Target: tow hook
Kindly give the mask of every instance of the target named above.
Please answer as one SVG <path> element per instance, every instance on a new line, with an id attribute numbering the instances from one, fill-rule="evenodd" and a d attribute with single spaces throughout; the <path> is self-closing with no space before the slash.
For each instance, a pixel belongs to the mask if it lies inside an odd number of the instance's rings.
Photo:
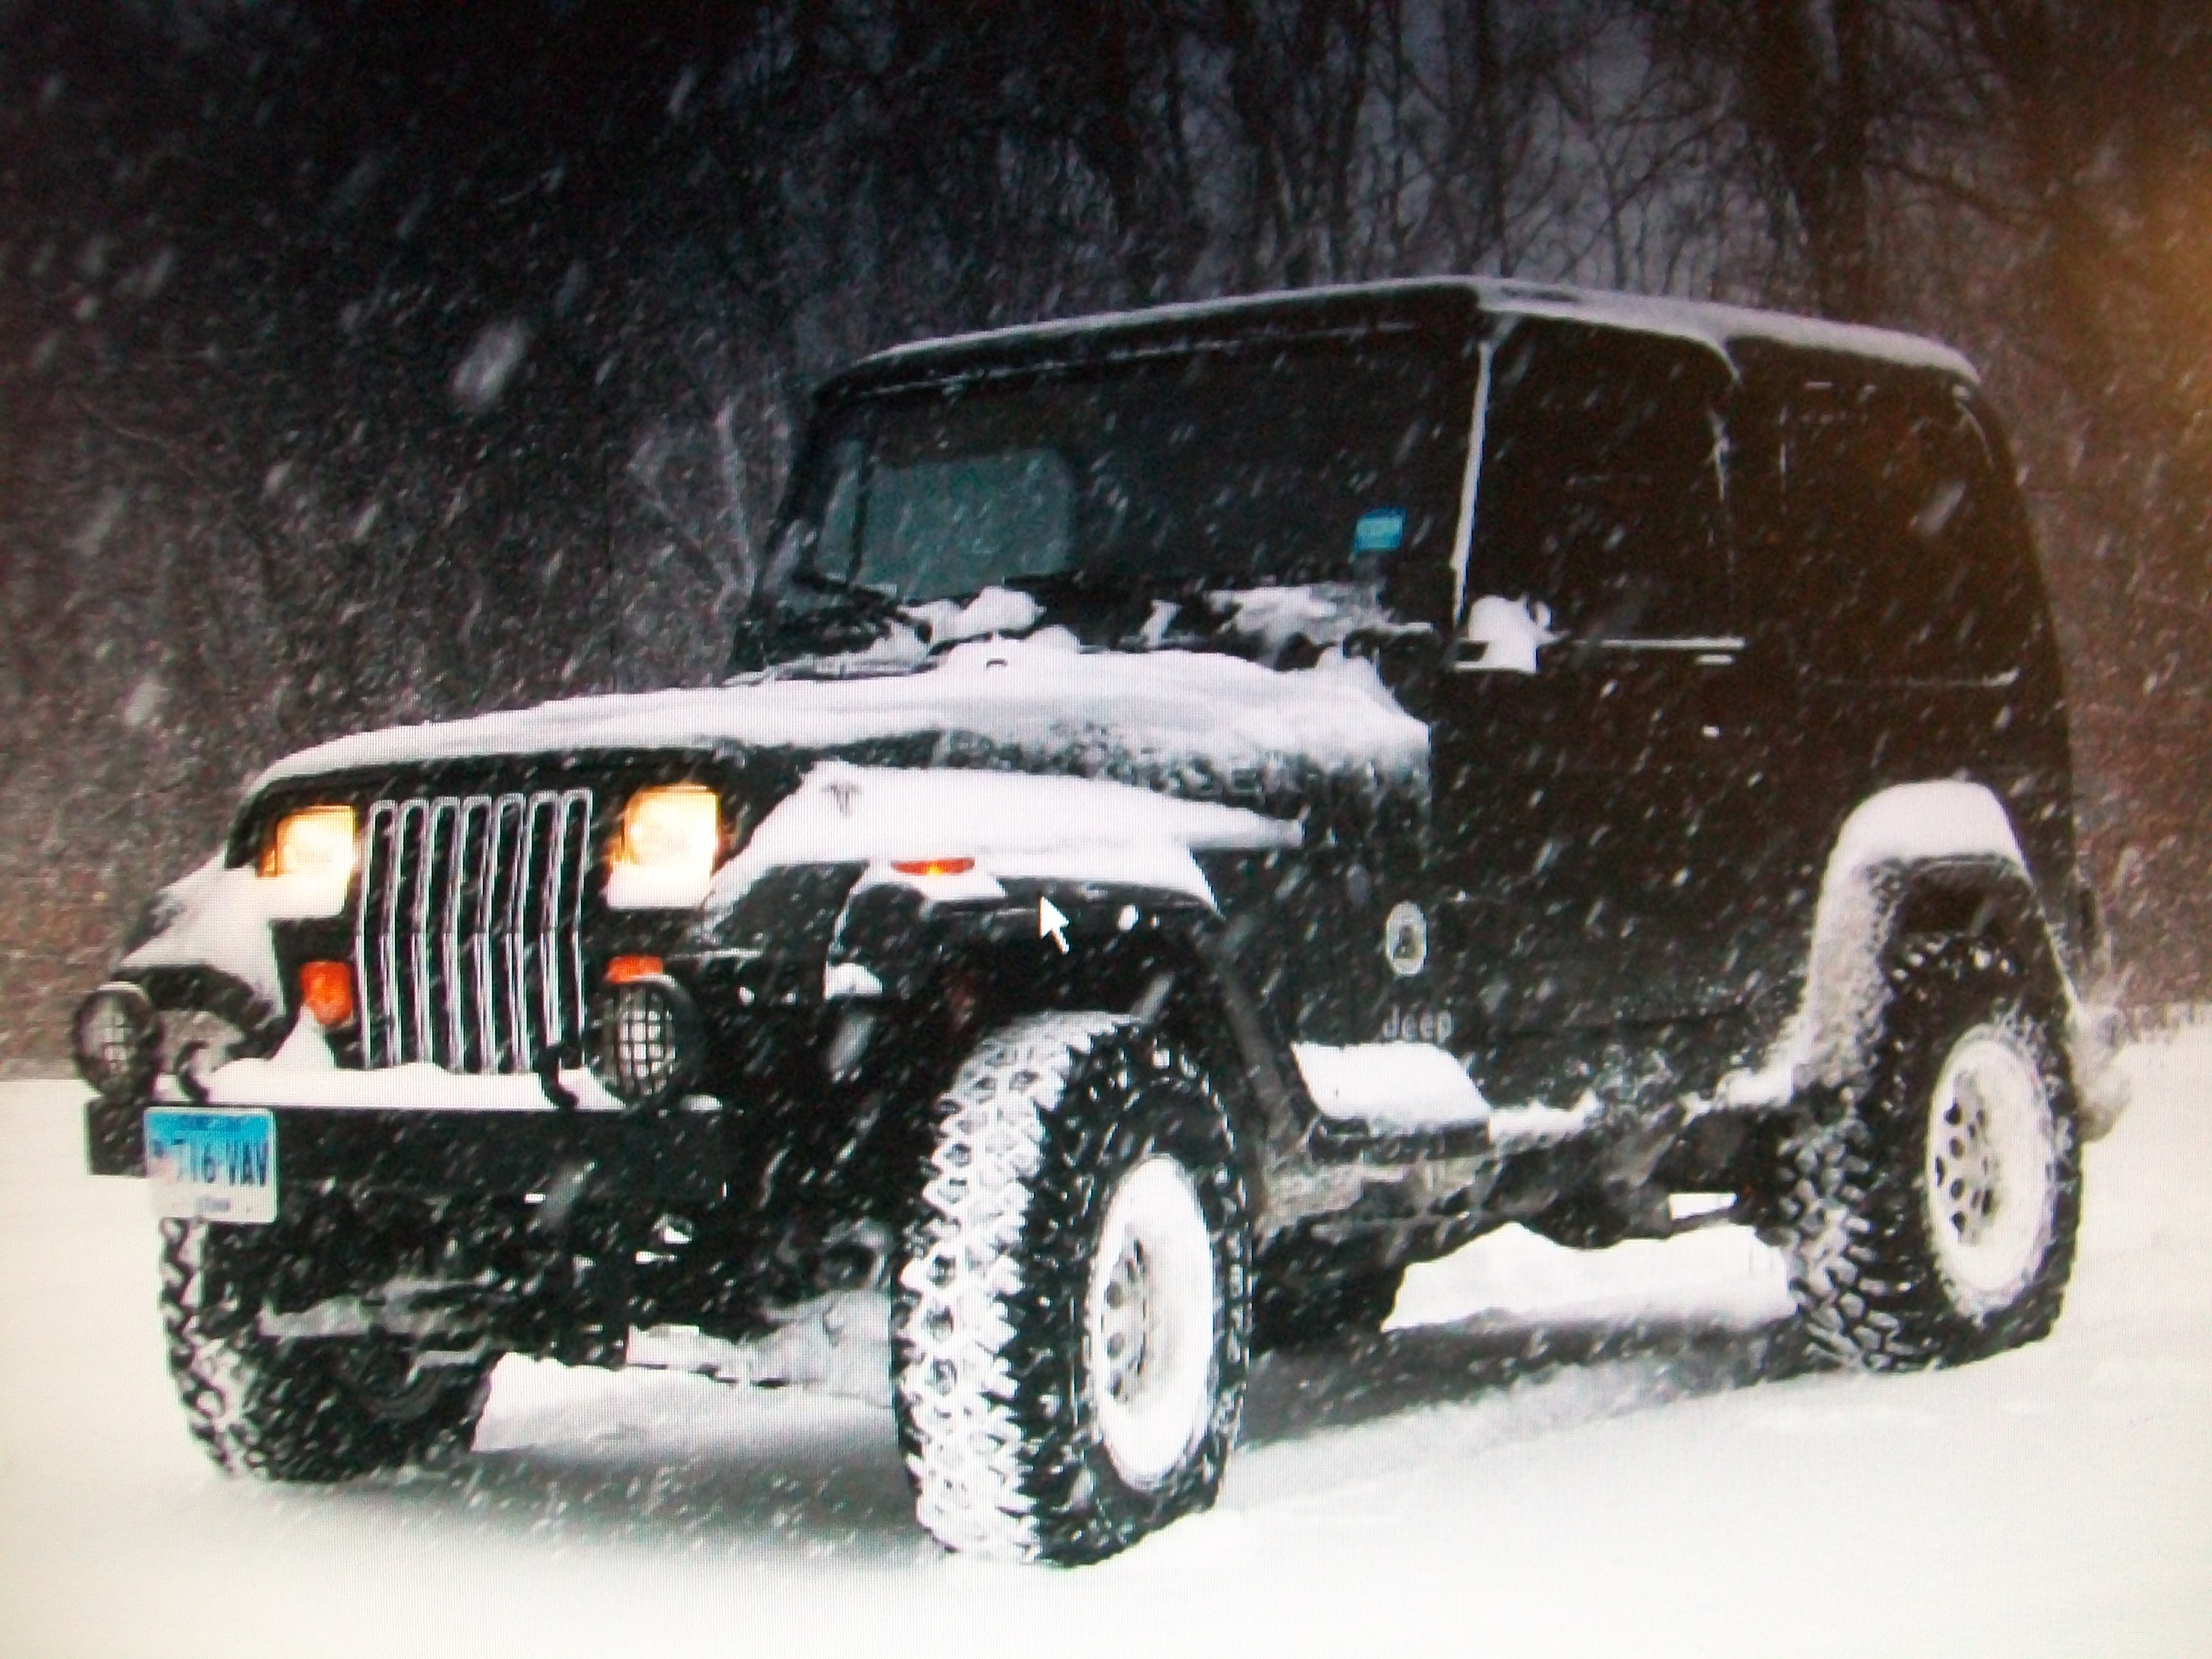
<path id="1" fill-rule="evenodd" d="M 193 1105 L 205 1108 L 211 1103 L 209 1091 L 195 1069 L 195 1064 L 208 1045 L 202 1040 L 193 1040 L 184 1044 L 178 1052 L 173 1067 L 173 1075 L 180 1091 Z"/>
<path id="2" fill-rule="evenodd" d="M 559 1073 L 563 1062 L 574 1060 L 580 1065 L 580 1060 L 570 1054 L 570 1044 L 544 1048 L 538 1052 L 533 1062 L 533 1071 L 546 1097 L 560 1113 L 569 1114 L 575 1112 L 580 1105 L 578 1096 L 562 1081 Z"/>

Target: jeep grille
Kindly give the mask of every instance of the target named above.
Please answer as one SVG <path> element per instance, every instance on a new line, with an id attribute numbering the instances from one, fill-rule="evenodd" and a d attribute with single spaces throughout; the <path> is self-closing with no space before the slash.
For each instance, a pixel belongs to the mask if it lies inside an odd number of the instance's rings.
<path id="1" fill-rule="evenodd" d="M 427 1060 L 457 1072 L 527 1072 L 544 1050 L 579 1038 L 582 1023 L 581 901 L 591 856 L 592 793 L 586 790 L 376 801 L 368 812 L 356 939 L 363 1066 L 374 1067 Z"/>

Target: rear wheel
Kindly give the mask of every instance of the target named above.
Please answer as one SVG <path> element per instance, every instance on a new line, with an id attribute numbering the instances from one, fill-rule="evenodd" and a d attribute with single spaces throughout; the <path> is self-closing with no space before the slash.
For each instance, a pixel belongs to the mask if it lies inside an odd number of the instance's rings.
<path id="1" fill-rule="evenodd" d="M 1036 1016 L 1015 1022 L 981 1042 L 944 1098 L 918 1219 L 908 1234 L 895 1319 L 896 1413 L 921 1521 L 947 1547 L 1007 1559 L 1074 1563 L 1100 1559 L 1214 1499 L 1237 1428 L 1246 1370 L 1250 1269 L 1247 1206 L 1228 1116 L 1201 1068 L 1160 1035 L 1105 1014 Z"/>
<path id="2" fill-rule="evenodd" d="M 1998 943 L 1942 938 L 1908 940 L 1898 953 L 1870 1071 L 1832 1119 L 1808 1127 L 1784 1146 L 1784 1180 L 1775 1208 L 1791 1257 L 1791 1282 L 1806 1340 L 1817 1358 L 1872 1370 L 1960 1363 L 2042 1338 L 2056 1322 L 2070 1273 L 2080 1205 L 2080 1164 L 2073 1085 L 2059 1037 L 2061 1011 L 2018 953 Z"/>
<path id="3" fill-rule="evenodd" d="M 260 1327 L 268 1246 L 263 1230 L 173 1220 L 162 1223 L 162 1306 L 172 1375 L 194 1435 L 215 1462 L 228 1472 L 284 1481 L 332 1482 L 466 1449 L 484 1401 L 489 1361 L 425 1367 L 411 1347 L 385 1335 L 271 1338 Z"/>

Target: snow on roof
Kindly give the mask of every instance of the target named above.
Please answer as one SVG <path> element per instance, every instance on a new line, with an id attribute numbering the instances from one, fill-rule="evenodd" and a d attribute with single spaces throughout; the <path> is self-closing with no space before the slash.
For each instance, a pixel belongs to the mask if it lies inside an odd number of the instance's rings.
<path id="1" fill-rule="evenodd" d="M 1496 279 L 1473 279 L 1485 310 L 1503 313 L 1552 317 L 1700 341 L 1729 356 L 1733 344 L 1751 340 L 1797 349 L 1834 351 L 1947 373 L 1973 382 L 1979 379 L 1972 363 L 1956 350 L 1938 342 L 1903 331 L 1730 305 Z"/>
<path id="2" fill-rule="evenodd" d="M 603 750 L 661 750 L 705 752 L 738 747 L 823 750 L 907 734 L 959 733 L 1021 747 L 1079 745 L 1101 732 L 1139 760 L 1200 761 L 1229 769 L 1277 760 L 1300 760 L 1329 769 L 1406 770 L 1426 766 L 1427 728 L 1400 708 L 1367 662 L 1331 653 L 1310 669 L 1282 672 L 1227 655 L 1169 650 L 1140 654 L 1083 651 L 1062 629 L 1025 640 L 990 639 L 958 644 L 921 671 L 842 680 L 775 680 L 742 685 L 580 698 L 448 722 L 391 728 L 338 739 L 295 754 L 268 768 L 252 787 L 343 772 L 449 759 Z"/>
<path id="3" fill-rule="evenodd" d="M 1974 367 L 1955 349 L 1925 337 L 1896 331 L 1724 304 L 1492 277 L 1434 277 L 1273 292 L 1054 320 L 908 343 L 863 358 L 858 367 L 881 367 L 990 346 L 1019 347 L 1122 331 L 1210 322 L 1323 301 L 1468 293 L 1489 313 L 1556 318 L 1698 342 L 1734 362 L 1733 344 L 1747 341 L 1850 354 L 1941 372 L 1978 383 Z"/>
<path id="4" fill-rule="evenodd" d="M 1297 290 L 1279 290 L 1085 315 L 911 341 L 881 350 L 860 360 L 853 368 L 894 364 L 908 359 L 961 353 L 972 348 L 998 345 L 1020 346 L 1126 330 L 1169 328 L 1177 325 L 1203 324 L 1248 313 L 1291 309 L 1316 301 L 1469 291 L 1468 279 L 1403 279 L 1365 284 L 1338 285 Z"/>

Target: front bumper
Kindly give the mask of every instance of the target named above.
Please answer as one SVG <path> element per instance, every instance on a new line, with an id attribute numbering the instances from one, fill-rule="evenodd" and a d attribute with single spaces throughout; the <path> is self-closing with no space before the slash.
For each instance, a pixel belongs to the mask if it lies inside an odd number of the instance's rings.
<path id="1" fill-rule="evenodd" d="M 275 1106 L 281 1201 L 328 1189 L 520 1197 L 586 1182 L 594 1191 L 630 1199 L 683 1202 L 718 1201 L 726 1194 L 730 1158 L 721 1113 L 677 1109 L 661 1113 L 534 1112 Z M 143 1100 L 111 1103 L 94 1097 L 85 1107 L 88 1164 L 94 1175 L 144 1175 L 143 1113 L 153 1103 Z"/>

